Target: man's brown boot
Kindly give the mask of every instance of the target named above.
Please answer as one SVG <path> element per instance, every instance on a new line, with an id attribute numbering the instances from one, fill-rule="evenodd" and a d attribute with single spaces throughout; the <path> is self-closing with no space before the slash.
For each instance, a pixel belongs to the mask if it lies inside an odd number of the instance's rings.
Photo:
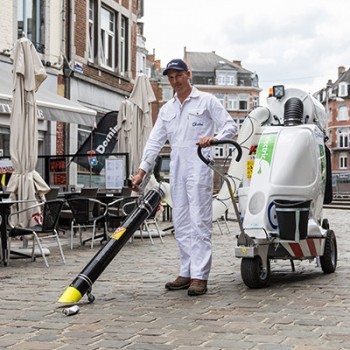
<path id="1" fill-rule="evenodd" d="M 174 290 L 187 289 L 190 285 L 191 278 L 190 280 L 190 278 L 178 276 L 174 281 L 166 283 L 165 288 L 169 290 Z"/>
<path id="2" fill-rule="evenodd" d="M 188 295 L 191 296 L 196 296 L 204 294 L 207 292 L 207 280 L 193 279 L 192 278 L 190 285 L 190 286 L 188 289 Z"/>

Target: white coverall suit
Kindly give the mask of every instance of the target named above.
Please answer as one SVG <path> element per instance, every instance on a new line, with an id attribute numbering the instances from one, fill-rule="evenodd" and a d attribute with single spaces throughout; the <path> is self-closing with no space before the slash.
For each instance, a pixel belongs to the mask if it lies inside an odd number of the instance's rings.
<path id="1" fill-rule="evenodd" d="M 180 251 L 180 276 L 195 279 L 207 280 L 210 272 L 212 256 L 212 245 L 211 241 L 212 217 L 213 171 L 198 158 L 196 144 L 202 137 L 207 136 L 214 137 L 215 123 L 219 129 L 219 133 L 215 137 L 219 139 L 231 139 L 237 133 L 237 125 L 218 100 L 213 95 L 200 91 L 193 86 L 191 93 L 182 105 L 176 96 L 169 101 L 161 108 L 156 122 L 145 147 L 140 168 L 147 172 L 151 170 L 152 165 L 167 139 L 171 145 L 170 166 L 170 185 L 173 204 L 173 220 L 176 238 Z M 206 158 L 211 151 L 211 147 L 202 149 L 202 153 Z"/>

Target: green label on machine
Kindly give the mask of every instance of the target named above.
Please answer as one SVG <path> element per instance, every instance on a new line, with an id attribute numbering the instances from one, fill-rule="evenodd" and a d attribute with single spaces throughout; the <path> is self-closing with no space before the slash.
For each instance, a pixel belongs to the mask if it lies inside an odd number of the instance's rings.
<path id="1" fill-rule="evenodd" d="M 320 152 L 321 168 L 321 176 L 324 183 L 326 180 L 326 162 L 325 151 L 324 146 L 320 144 L 319 147 Z"/>
<path id="2" fill-rule="evenodd" d="M 265 160 L 270 166 L 271 164 L 273 151 L 277 134 L 278 133 L 266 133 L 268 134 L 263 134 L 260 138 L 257 151 L 256 158 L 256 159 L 261 160 Z"/>

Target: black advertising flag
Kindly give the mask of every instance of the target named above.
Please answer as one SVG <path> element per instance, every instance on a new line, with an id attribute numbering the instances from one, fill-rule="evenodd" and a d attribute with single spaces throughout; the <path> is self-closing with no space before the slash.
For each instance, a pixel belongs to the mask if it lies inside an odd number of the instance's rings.
<path id="1" fill-rule="evenodd" d="M 99 174 L 105 165 L 105 154 L 112 153 L 118 138 L 117 121 L 118 111 L 113 111 L 104 115 L 96 127 L 92 132 L 79 149 L 72 160 L 81 166 L 89 170 L 91 169 L 95 174 Z"/>

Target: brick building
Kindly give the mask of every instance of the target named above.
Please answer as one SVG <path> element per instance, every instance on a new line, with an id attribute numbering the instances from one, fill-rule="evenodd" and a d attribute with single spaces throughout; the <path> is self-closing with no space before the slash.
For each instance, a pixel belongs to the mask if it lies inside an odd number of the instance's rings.
<path id="1" fill-rule="evenodd" d="M 74 154 L 91 132 L 93 123 L 83 121 L 92 119 L 90 113 L 95 115 L 97 121 L 109 111 L 118 111 L 122 101 L 130 95 L 137 73 L 141 72 L 145 66 L 146 54 L 142 29 L 142 24 L 138 22 L 143 15 L 143 0 L 15 0 L 11 3 L 7 0 L 0 0 L 3 16 L 0 26 L 0 69 L 11 75 L 12 64 L 9 57 L 14 43 L 19 37 L 25 35 L 33 42 L 46 68 L 48 77 L 39 90 L 44 99 L 47 91 L 66 98 L 66 100 L 57 100 L 55 105 L 62 110 L 59 118 L 50 117 L 50 110 L 45 111 L 39 125 L 39 154 Z M 0 89 L 0 147 L 3 151 L 4 155 L 8 155 L 9 123 L 9 114 L 12 97 L 10 83 L 8 83 L 9 93 L 3 93 Z M 77 167 L 72 163 L 69 173 L 69 184 L 77 184 Z"/>
<path id="2" fill-rule="evenodd" d="M 338 75 L 337 80 L 333 83 L 330 79 L 326 87 L 313 94 L 325 107 L 328 120 L 328 124 L 326 129 L 327 135 L 329 139 L 327 143 L 331 151 L 332 163 L 332 169 L 333 189 L 336 194 L 350 194 L 350 160 L 349 155 L 350 145 L 349 141 L 350 131 L 350 121 L 349 117 L 350 101 L 350 69 L 346 70 L 342 65 L 338 69 Z"/>

